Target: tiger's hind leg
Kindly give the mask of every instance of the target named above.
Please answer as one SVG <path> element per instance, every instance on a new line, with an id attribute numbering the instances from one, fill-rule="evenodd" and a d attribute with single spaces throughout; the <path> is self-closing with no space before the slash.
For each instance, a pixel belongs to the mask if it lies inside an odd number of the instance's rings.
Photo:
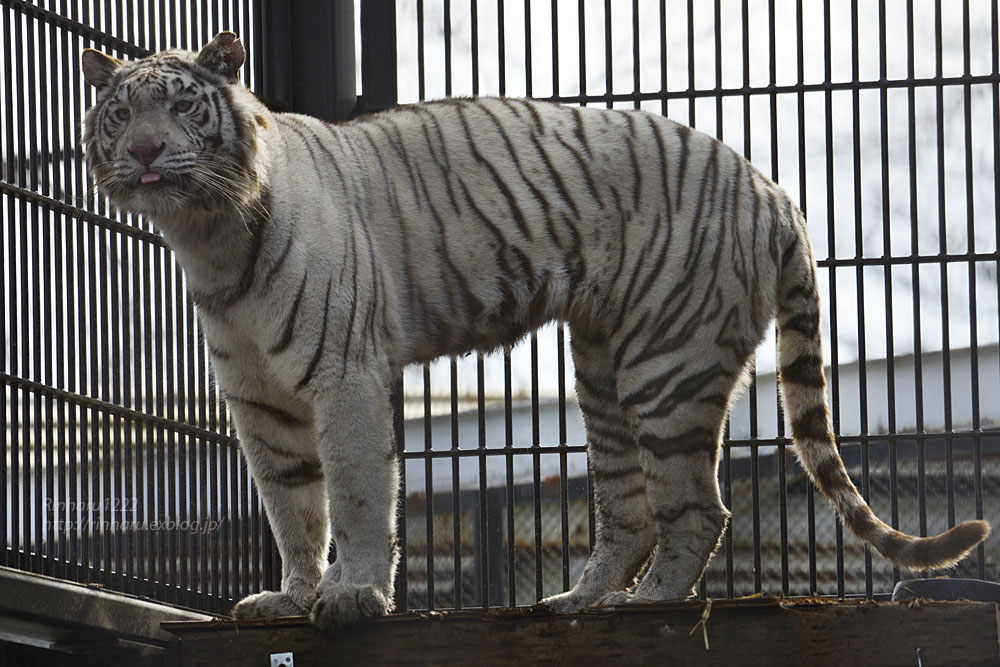
<path id="1" fill-rule="evenodd" d="M 602 605 L 687 598 L 702 575 L 724 532 L 729 513 L 722 502 L 717 479 L 718 459 L 722 429 L 730 398 L 743 370 L 748 353 L 733 355 L 732 351 L 698 340 L 669 355 L 674 372 L 663 373 L 665 358 L 653 359 L 619 371 L 619 387 L 626 411 L 636 424 L 639 457 L 646 482 L 646 494 L 656 528 L 656 551 L 643 578 L 633 592 L 612 593 L 601 601 Z"/>
<path id="2" fill-rule="evenodd" d="M 596 515 L 596 536 L 594 549 L 577 584 L 568 592 L 547 598 L 541 602 L 554 610 L 572 612 L 595 603 L 611 592 L 621 590 L 630 584 L 654 547 L 656 535 L 645 492 L 646 485 L 633 433 L 618 400 L 612 356 L 605 343 L 588 342 L 574 332 L 571 340 L 576 373 L 577 396 L 585 422 L 589 463 L 593 483 Z"/>

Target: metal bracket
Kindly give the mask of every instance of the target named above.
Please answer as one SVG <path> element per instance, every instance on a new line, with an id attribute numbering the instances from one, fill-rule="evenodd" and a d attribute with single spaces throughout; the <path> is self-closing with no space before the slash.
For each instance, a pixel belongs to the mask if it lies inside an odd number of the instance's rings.
<path id="1" fill-rule="evenodd" d="M 270 663 L 271 667 L 294 667 L 294 657 L 292 652 L 286 652 L 282 653 L 276 653 L 270 654 Z"/>

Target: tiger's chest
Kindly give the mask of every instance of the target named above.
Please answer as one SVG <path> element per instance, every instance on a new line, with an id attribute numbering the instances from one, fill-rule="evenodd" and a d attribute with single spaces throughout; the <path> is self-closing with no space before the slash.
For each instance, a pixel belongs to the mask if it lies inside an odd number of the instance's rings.
<path id="1" fill-rule="evenodd" d="M 198 312 L 211 356 L 213 369 L 219 386 L 227 396 L 251 397 L 255 400 L 264 400 L 304 419 L 308 416 L 307 398 L 299 385 L 319 340 L 324 315 L 321 305 L 316 304 L 304 287 L 300 293 L 277 286 L 265 294 L 255 293 L 227 310 L 224 316 Z M 327 313 L 327 331 L 331 328 L 331 316 Z"/>

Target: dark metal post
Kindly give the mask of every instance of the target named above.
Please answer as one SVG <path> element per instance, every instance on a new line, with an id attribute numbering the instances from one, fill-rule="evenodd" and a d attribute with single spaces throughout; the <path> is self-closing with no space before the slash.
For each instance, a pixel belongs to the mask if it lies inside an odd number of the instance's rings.
<path id="1" fill-rule="evenodd" d="M 487 533 L 486 548 L 489 555 L 487 572 L 489 604 L 503 605 L 504 595 L 504 575 L 501 557 L 503 550 L 502 528 L 503 524 L 503 512 L 513 513 L 513 506 L 507 507 L 506 502 L 505 488 L 499 487 L 488 488 L 486 495 L 487 503 Z M 514 581 L 508 581 L 508 586 L 512 585 Z"/>
<path id="2" fill-rule="evenodd" d="M 395 0 L 369 0 L 362 3 L 360 15 L 361 41 L 362 102 L 359 110 L 367 112 L 376 111 L 392 107 L 397 103 L 396 29 Z"/>
<path id="3" fill-rule="evenodd" d="M 298 0 L 294 2 L 266 0 L 263 5 L 262 45 L 258 57 L 263 59 L 261 93 L 266 99 L 291 111 L 310 115 L 329 121 L 337 121 L 349 118 L 357 102 L 355 72 L 354 8 L 351 0 Z"/>

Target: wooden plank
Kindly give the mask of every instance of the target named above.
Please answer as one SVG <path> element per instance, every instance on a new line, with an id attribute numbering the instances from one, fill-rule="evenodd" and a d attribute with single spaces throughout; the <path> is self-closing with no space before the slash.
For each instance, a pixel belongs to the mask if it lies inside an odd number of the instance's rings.
<path id="1" fill-rule="evenodd" d="M 948 602 L 881 603 L 822 599 L 792 600 L 755 598 L 707 603 L 699 601 L 641 605 L 561 616 L 534 608 L 396 615 L 348 628 L 327 639 L 301 618 L 251 623 L 224 621 L 164 624 L 164 628 L 181 636 L 181 666 L 267 664 L 270 653 L 293 652 L 295 666 L 366 664 L 371 665 L 419 665 L 441 663 L 485 665 L 513 663 L 583 665 L 610 664 L 649 665 L 725 664 L 746 667 L 773 665 L 992 665 L 1000 664 L 998 633 L 1000 614 L 996 603 Z"/>

